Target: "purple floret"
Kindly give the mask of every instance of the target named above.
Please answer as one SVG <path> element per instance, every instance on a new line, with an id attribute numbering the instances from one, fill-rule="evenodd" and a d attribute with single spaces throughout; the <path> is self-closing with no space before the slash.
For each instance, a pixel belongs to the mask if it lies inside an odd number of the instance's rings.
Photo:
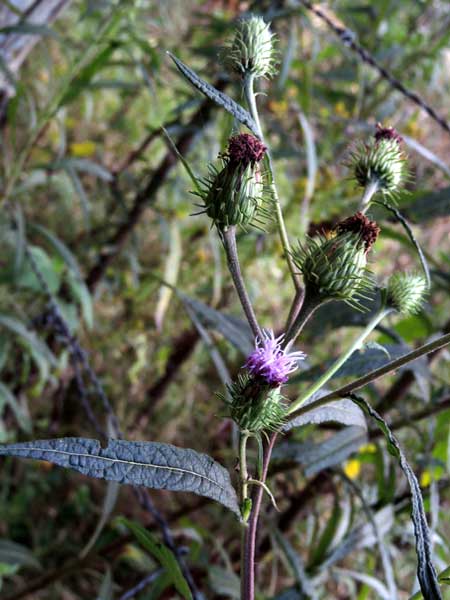
<path id="1" fill-rule="evenodd" d="M 287 382 L 289 378 L 289 374 L 296 370 L 300 360 L 304 359 L 306 355 L 302 352 L 298 351 L 294 352 L 288 352 L 281 347 L 281 343 L 285 335 L 275 338 L 273 331 L 264 331 L 262 340 L 258 338 L 256 340 L 255 349 L 250 355 L 245 363 L 245 367 L 250 373 L 263 379 L 269 384 L 278 386 Z"/>

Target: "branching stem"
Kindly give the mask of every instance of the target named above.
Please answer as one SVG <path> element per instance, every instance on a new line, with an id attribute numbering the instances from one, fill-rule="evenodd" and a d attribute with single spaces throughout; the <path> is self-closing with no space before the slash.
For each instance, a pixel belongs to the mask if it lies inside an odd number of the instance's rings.
<path id="1" fill-rule="evenodd" d="M 303 328 L 318 308 L 326 302 L 323 300 L 306 294 L 300 309 L 291 327 L 287 331 L 283 344 L 286 347 L 293 344 Z"/>
<path id="2" fill-rule="evenodd" d="M 242 306 L 253 333 L 255 337 L 262 339 L 262 331 L 258 323 L 251 301 L 249 297 L 241 271 L 237 250 L 236 239 L 236 231 L 235 226 L 231 226 L 220 231 L 227 258 L 228 266 L 231 275 Z"/>

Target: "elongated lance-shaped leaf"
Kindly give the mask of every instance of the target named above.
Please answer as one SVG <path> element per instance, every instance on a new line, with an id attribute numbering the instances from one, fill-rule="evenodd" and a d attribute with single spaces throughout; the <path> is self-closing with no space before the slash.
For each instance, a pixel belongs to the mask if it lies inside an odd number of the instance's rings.
<path id="1" fill-rule="evenodd" d="M 208 98 L 213 101 L 226 110 L 240 122 L 246 126 L 258 137 L 259 137 L 257 124 L 248 111 L 238 104 L 231 98 L 202 79 L 191 69 L 168 51 L 167 53 L 174 62 L 176 66 L 183 76 L 198 90 Z"/>
<path id="2" fill-rule="evenodd" d="M 51 440 L 39 440 L 23 443 L 0 445 L 0 454 L 48 461 L 63 467 L 76 470 L 88 476 L 131 485 L 176 491 L 192 492 L 218 501 L 238 515 L 240 514 L 236 493 L 231 483 L 228 471 L 210 457 L 190 449 L 179 448 L 169 444 L 150 442 L 134 442 L 122 440 L 110 440 L 106 448 L 102 448 L 98 440 L 82 438 L 63 438 Z"/>
<path id="3" fill-rule="evenodd" d="M 388 448 L 391 454 L 398 458 L 400 466 L 407 478 L 411 493 L 412 507 L 412 518 L 416 541 L 416 548 L 418 559 L 417 575 L 422 593 L 425 600 L 443 600 L 436 572 L 432 562 L 432 549 L 429 531 L 420 488 L 418 481 L 403 452 L 397 440 L 382 417 L 361 397 L 350 393 L 348 397 L 371 417 L 375 420 L 377 424 L 384 434 L 388 444 Z"/>

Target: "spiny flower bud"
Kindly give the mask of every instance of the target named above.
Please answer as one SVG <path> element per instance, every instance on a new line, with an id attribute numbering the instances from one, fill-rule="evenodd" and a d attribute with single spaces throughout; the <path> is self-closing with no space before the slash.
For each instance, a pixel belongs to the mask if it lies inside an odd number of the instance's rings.
<path id="1" fill-rule="evenodd" d="M 237 381 L 227 386 L 231 401 L 229 405 L 229 415 L 239 427 L 241 431 L 256 433 L 263 431 L 278 431 L 285 421 L 286 411 L 284 400 L 279 387 L 274 387 L 265 383 L 261 379 L 252 377 L 248 372 L 238 376 Z"/>
<path id="2" fill-rule="evenodd" d="M 377 224 L 366 217 L 360 212 L 339 223 L 334 230 L 326 234 L 319 234 L 313 238 L 308 238 L 306 244 L 299 244 L 293 255 L 294 262 L 303 274 L 307 296 L 317 301 L 336 300 L 343 300 L 355 307 L 360 309 L 359 300 L 372 289 L 372 283 L 368 275 L 367 267 L 367 255 L 376 240 L 380 230 Z"/>
<path id="3" fill-rule="evenodd" d="M 271 33 L 269 24 L 265 23 L 263 18 L 255 16 L 250 17 L 239 20 L 234 38 L 223 50 L 223 57 L 225 65 L 232 70 L 243 76 L 251 75 L 255 77 L 272 77 L 276 72 L 276 52 L 274 48 L 274 34 Z"/>
<path id="4" fill-rule="evenodd" d="M 218 170 L 214 166 L 210 166 L 210 177 L 202 182 L 203 188 L 199 194 L 203 201 L 204 211 L 220 229 L 238 225 L 246 226 L 253 222 L 263 222 L 257 217 L 266 214 L 262 207 L 264 200 L 264 187 L 259 163 L 265 155 L 266 147 L 259 139 L 249 134 L 240 134 L 230 138 L 227 151 L 219 156 L 222 160 L 222 169 Z"/>
<path id="5" fill-rule="evenodd" d="M 410 315 L 417 314 L 423 306 L 424 299 L 428 289 L 427 282 L 424 276 L 420 274 L 408 273 L 396 273 L 390 277 L 387 287 L 387 305 L 392 308 L 405 315 Z"/>
<path id="6" fill-rule="evenodd" d="M 379 191 L 386 195 L 392 195 L 400 188 L 407 178 L 406 157 L 401 148 L 402 138 L 393 127 L 385 128 L 378 124 L 374 138 L 370 143 L 361 145 L 352 153 L 349 165 L 353 171 L 354 178 L 361 187 L 366 188 L 373 186 Z"/>

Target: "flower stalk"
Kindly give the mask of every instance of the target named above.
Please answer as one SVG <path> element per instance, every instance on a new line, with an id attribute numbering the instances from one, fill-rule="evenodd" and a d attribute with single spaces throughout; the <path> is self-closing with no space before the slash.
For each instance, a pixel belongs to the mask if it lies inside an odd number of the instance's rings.
<path id="1" fill-rule="evenodd" d="M 220 233 L 227 258 L 228 267 L 243 309 L 250 326 L 255 337 L 262 337 L 262 331 L 259 325 L 249 296 L 245 284 L 240 267 L 236 242 L 236 227 L 232 226 L 220 230 Z"/>
<path id="2" fill-rule="evenodd" d="M 297 291 L 302 290 L 302 288 L 294 262 L 292 258 L 291 248 L 287 231 L 285 224 L 280 201 L 274 178 L 274 170 L 270 152 L 267 151 L 266 153 L 270 176 L 270 189 L 275 210 L 278 232 L 290 273 L 295 287 Z M 257 126 L 257 135 L 264 144 L 264 137 L 261 126 L 256 101 L 256 96 L 254 90 L 254 75 L 250 74 L 245 77 L 243 89 L 246 100 L 250 113 L 254 120 Z"/>
<path id="3" fill-rule="evenodd" d="M 361 333 L 354 341 L 351 345 L 333 364 L 313 385 L 290 406 L 287 412 L 288 414 L 292 414 L 298 409 L 327 383 L 331 378 L 345 363 L 356 350 L 360 348 L 362 344 L 369 335 L 384 318 L 394 310 L 393 308 L 388 308 L 384 307 L 378 311 Z"/>

